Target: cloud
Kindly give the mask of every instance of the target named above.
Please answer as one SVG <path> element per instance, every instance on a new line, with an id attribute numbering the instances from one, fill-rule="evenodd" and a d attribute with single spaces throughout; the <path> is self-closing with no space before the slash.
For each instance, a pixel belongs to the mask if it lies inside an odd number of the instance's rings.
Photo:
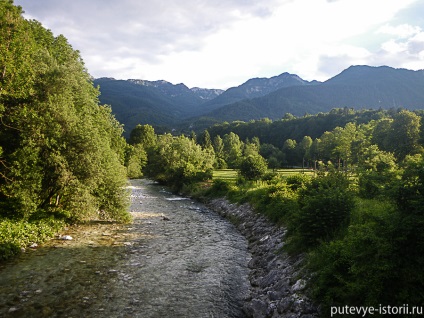
<path id="1" fill-rule="evenodd" d="M 404 24 L 396 26 L 392 26 L 388 24 L 384 25 L 378 29 L 377 33 L 392 35 L 396 36 L 400 38 L 407 38 L 415 35 L 421 32 L 422 31 L 420 27 L 418 26 L 413 26 L 408 24 Z"/>
<path id="2" fill-rule="evenodd" d="M 187 0 L 183 2 L 175 0 L 140 1 L 136 0 L 37 0 L 15 0 L 16 4 L 22 5 L 28 16 L 37 19 L 56 34 L 64 34 L 73 46 L 80 51 L 90 73 L 95 77 L 106 76 L 118 78 L 141 78 L 151 80 L 165 79 L 174 83 L 183 82 L 189 86 L 225 88 L 239 84 L 252 77 L 272 76 L 288 71 L 309 80 L 315 79 L 324 80 L 336 74 L 352 64 L 362 64 L 395 63 L 387 65 L 396 66 L 404 62 L 415 67 L 422 61 L 422 22 L 416 12 L 418 0 L 262 0 Z M 410 8 L 414 8 L 414 23 L 407 23 Z M 394 21 L 398 12 L 402 12 L 402 20 Z"/>
<path id="3" fill-rule="evenodd" d="M 105 72 L 109 66 L 114 76 L 125 77 L 125 72 L 134 67 L 140 67 L 138 73 L 145 73 L 143 65 L 159 65 L 164 59 L 182 53 L 200 51 L 206 44 L 205 39 L 212 34 L 229 27 L 238 21 L 254 18 L 265 18 L 271 15 L 272 11 L 279 1 L 275 0 L 256 1 L 252 0 L 185 0 L 182 5 L 181 1 L 159 0 L 152 1 L 122 0 L 118 1 L 110 0 L 75 0 L 71 1 L 45 0 L 40 1 L 26 0 L 17 0 L 16 4 L 22 5 L 29 18 L 35 18 L 40 21 L 48 28 L 52 29 L 55 34 L 64 34 L 76 49 L 80 50 L 89 69 L 93 71 L 95 76 L 106 76 Z M 122 61 L 122 71 L 118 66 Z"/>
<path id="4" fill-rule="evenodd" d="M 412 36 L 406 38 L 402 37 L 401 39 L 391 39 L 383 43 L 380 50 L 373 56 L 373 60 L 390 65 L 395 67 L 399 67 L 415 69 L 424 69 L 424 31 L 420 31 L 415 34 L 411 34 Z"/>

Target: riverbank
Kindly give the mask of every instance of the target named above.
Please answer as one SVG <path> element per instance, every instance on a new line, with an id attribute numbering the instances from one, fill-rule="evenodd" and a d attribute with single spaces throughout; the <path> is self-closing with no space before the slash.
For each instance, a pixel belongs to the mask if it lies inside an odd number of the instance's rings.
<path id="1" fill-rule="evenodd" d="M 271 223 L 262 215 L 255 213 L 248 204 L 239 205 L 231 203 L 224 199 L 213 199 L 208 204 L 209 208 L 215 211 L 232 222 L 240 232 L 248 240 L 249 248 L 252 258 L 249 263 L 250 296 L 246 300 L 243 310 L 247 317 L 257 318 L 261 317 L 304 318 L 318 318 L 317 308 L 305 294 L 306 281 L 301 274 L 301 268 L 302 256 L 292 258 L 286 253 L 281 251 L 284 244 L 284 238 L 287 231 L 283 228 Z"/>

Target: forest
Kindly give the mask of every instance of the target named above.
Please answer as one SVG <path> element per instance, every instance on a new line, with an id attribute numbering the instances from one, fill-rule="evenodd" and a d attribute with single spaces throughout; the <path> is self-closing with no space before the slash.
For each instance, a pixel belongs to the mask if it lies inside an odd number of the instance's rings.
<path id="1" fill-rule="evenodd" d="M 288 228 L 285 249 L 293 255 L 306 254 L 304 266 L 312 296 L 325 312 L 331 306 L 421 305 L 424 298 L 424 235 L 422 229 L 424 222 L 424 129 L 422 124 L 423 112 L 403 109 L 354 111 L 346 108 L 335 109 L 328 113 L 298 117 L 287 114 L 280 120 L 261 120 L 218 124 L 198 134 L 193 132 L 186 135 L 157 134 L 151 125 L 137 125 L 127 142 L 122 136 L 123 126 L 111 115 L 111 107 L 98 102 L 99 89 L 94 86 L 78 51 L 74 50 L 64 36 L 55 36 L 38 22 L 25 20 L 20 7 L 14 6 L 12 1 L 0 1 L 0 259 L 10 258 L 31 242 L 46 239 L 64 225 L 93 218 L 129 222 L 128 197 L 125 187 L 128 178 L 149 177 L 178 191 L 203 200 L 216 196 L 225 196 L 233 202 L 248 203 L 276 223 Z M 237 169 L 239 175 L 236 181 L 212 180 L 214 169 Z M 314 172 L 283 176 L 277 170 L 284 167 L 295 167 Z"/>
<path id="2" fill-rule="evenodd" d="M 123 187 L 127 184 L 126 171 L 124 166 L 126 142 L 122 135 L 123 127 L 112 117 L 110 107 L 98 104 L 98 90 L 94 87 L 90 76 L 85 68 L 79 52 L 74 50 L 63 35 L 56 37 L 35 20 L 30 21 L 23 18 L 21 8 L 13 5 L 13 1 L 0 1 L 0 231 L 0 258 L 7 258 L 17 253 L 30 242 L 37 242 L 51 235 L 65 222 L 70 223 L 101 215 L 107 219 L 129 221 L 130 217 L 127 211 L 128 195 Z"/>

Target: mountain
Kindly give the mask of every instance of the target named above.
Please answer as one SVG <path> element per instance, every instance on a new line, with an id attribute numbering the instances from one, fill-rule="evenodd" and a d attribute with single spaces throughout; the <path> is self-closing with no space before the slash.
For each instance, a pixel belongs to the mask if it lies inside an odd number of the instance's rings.
<path id="1" fill-rule="evenodd" d="M 194 87 L 190 89 L 191 91 L 203 100 L 206 101 L 211 100 L 217 97 L 223 93 L 224 93 L 224 90 L 218 89 L 208 89 L 196 87 Z"/>
<path id="2" fill-rule="evenodd" d="M 148 81 L 136 79 L 124 80 L 116 80 L 113 78 L 100 78 L 94 80 L 94 85 L 99 86 L 101 95 L 100 93 L 99 99 L 101 103 L 111 105 L 113 113 L 120 123 L 124 124 L 125 134 L 128 137 L 131 130 L 138 124 L 150 124 L 157 127 L 163 126 L 168 127 L 173 127 L 182 120 L 188 117 L 199 115 L 198 106 L 217 96 L 224 91 L 197 88 L 189 89 L 185 84 L 179 84 L 175 85 L 165 81 Z"/>
<path id="3" fill-rule="evenodd" d="M 217 122 L 241 120 L 246 121 L 263 118 L 280 119 L 287 113 L 299 116 L 329 111 L 334 108 L 348 107 L 357 109 L 370 108 L 396 108 L 403 107 L 411 110 L 424 108 L 424 70 L 415 71 L 404 69 L 397 69 L 385 66 L 378 67 L 364 66 L 352 66 L 325 82 L 308 82 L 293 74 L 285 73 L 269 78 L 253 78 L 238 86 L 224 91 L 211 89 L 189 88 L 183 84 L 172 84 L 166 81 L 118 80 L 107 78 L 96 79 L 94 83 L 100 86 L 100 103 L 111 105 L 113 113 L 120 122 L 124 124 L 125 136 L 129 136 L 130 131 L 138 124 L 152 124 L 158 132 L 164 131 L 157 128 L 163 127 L 167 132 L 175 128 L 180 131 L 201 130 Z"/>
<path id="4" fill-rule="evenodd" d="M 282 118 L 287 112 L 299 116 L 309 113 L 327 112 L 333 108 L 347 107 L 352 108 L 394 108 L 402 107 L 410 109 L 419 109 L 424 108 L 424 70 L 415 71 L 403 69 L 397 69 L 385 66 L 378 67 L 362 66 L 351 66 L 336 76 L 322 83 L 311 85 L 294 86 L 282 88 L 262 97 L 244 100 L 218 108 L 202 116 L 209 118 L 211 122 L 216 121 L 250 120 L 264 118 L 277 119 Z M 195 122 L 196 118 L 191 120 Z"/>
<path id="5" fill-rule="evenodd" d="M 140 85 L 124 80 L 116 80 L 112 78 L 102 78 L 94 80 L 94 85 L 101 87 L 99 99 L 102 104 L 107 104 L 111 105 L 113 113 L 119 122 L 124 124 L 125 133 L 126 137 L 132 129 L 138 124 L 151 124 L 157 126 L 165 125 L 166 126 L 171 125 L 176 119 L 180 117 L 180 112 L 177 106 L 166 96 L 147 86 Z"/>
<path id="6" fill-rule="evenodd" d="M 241 85 L 239 86 L 230 88 L 214 99 L 202 105 L 201 107 L 210 111 L 242 100 L 255 98 L 264 96 L 279 89 L 287 87 L 311 85 L 319 83 L 318 81 L 309 82 L 302 79 L 297 75 L 288 73 L 287 72 L 270 78 L 254 78 L 250 79 Z"/>
<path id="7" fill-rule="evenodd" d="M 311 84 L 299 77 L 288 73 L 283 74 L 270 78 L 258 78 L 252 79 L 237 87 L 231 88 L 226 91 L 215 89 L 208 89 L 195 87 L 190 89 L 184 84 L 173 84 L 163 80 L 157 81 L 150 81 L 138 79 L 118 80 L 111 78 L 100 78 L 94 80 L 94 84 L 99 86 L 101 94 L 99 98 L 101 103 L 111 105 L 114 116 L 124 125 L 126 137 L 137 124 L 150 124 L 157 127 L 162 126 L 173 128 L 189 118 L 200 116 L 222 106 L 248 98 L 263 96 L 282 87 L 297 85 L 306 85 Z"/>
<path id="8" fill-rule="evenodd" d="M 128 82 L 151 88 L 170 98 L 176 103 L 182 105 L 187 105 L 182 108 L 188 112 L 193 111 L 192 108 L 207 101 L 215 98 L 224 92 L 223 90 L 215 89 L 206 89 L 197 87 L 190 89 L 185 85 L 181 83 L 175 85 L 169 82 L 163 80 L 155 81 L 149 81 L 137 79 L 129 79 Z"/>

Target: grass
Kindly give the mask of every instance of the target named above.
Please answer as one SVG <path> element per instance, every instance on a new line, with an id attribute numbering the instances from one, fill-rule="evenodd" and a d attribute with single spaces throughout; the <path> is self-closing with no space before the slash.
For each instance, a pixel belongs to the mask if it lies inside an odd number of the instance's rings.
<path id="1" fill-rule="evenodd" d="M 213 175 L 213 180 L 219 179 L 233 183 L 234 182 L 235 183 L 237 179 L 238 175 L 238 174 L 237 170 L 231 169 L 221 169 L 219 170 L 214 170 Z M 288 176 L 293 175 L 300 173 L 303 173 L 307 175 L 314 175 L 315 172 L 312 170 L 297 168 L 295 169 L 280 169 L 273 171 L 274 170 L 269 170 L 270 173 L 275 172 L 284 176 Z"/>
<path id="2" fill-rule="evenodd" d="M 214 170 L 213 175 L 213 180 L 219 179 L 222 180 L 231 182 L 235 182 L 238 176 L 238 174 L 237 170 L 231 169 L 222 169 L 218 170 Z"/>
<path id="3" fill-rule="evenodd" d="M 302 174 L 313 176 L 315 173 L 315 171 L 313 170 L 298 168 L 294 168 L 292 169 L 277 169 L 275 172 L 284 176 L 288 176 L 300 173 L 304 173 Z"/>

